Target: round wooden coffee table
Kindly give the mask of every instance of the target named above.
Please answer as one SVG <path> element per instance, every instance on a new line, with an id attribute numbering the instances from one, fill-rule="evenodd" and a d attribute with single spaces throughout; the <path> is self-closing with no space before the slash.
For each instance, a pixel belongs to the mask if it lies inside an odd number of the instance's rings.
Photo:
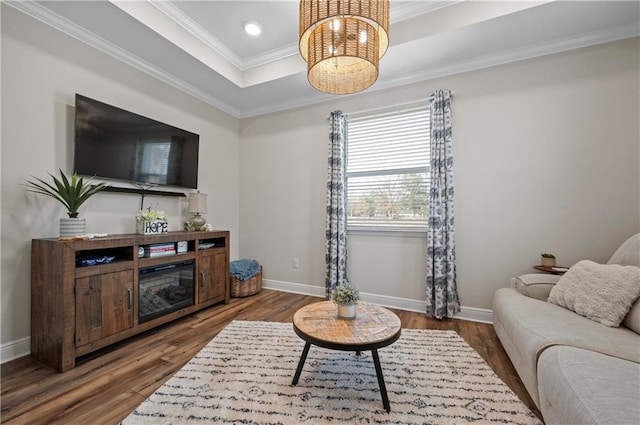
<path id="1" fill-rule="evenodd" d="M 354 351 L 358 354 L 362 351 L 371 351 L 384 407 L 389 413 L 390 407 L 377 349 L 390 345 L 400 337 L 401 331 L 401 322 L 397 315 L 382 307 L 372 304 L 361 302 L 357 304 L 355 320 L 345 320 L 337 318 L 337 305 L 331 301 L 325 301 L 308 305 L 295 312 L 293 319 L 293 328 L 296 334 L 306 342 L 292 382 L 293 386 L 297 384 L 310 348 L 312 344 L 324 348 L 343 351 Z"/>

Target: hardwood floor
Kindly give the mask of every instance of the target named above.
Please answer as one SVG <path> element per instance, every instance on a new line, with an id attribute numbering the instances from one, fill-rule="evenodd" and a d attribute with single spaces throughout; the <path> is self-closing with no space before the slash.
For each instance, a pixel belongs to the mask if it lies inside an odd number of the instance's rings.
<path id="1" fill-rule="evenodd" d="M 1 412 L 0 421 L 4 424 L 117 424 L 166 381 L 232 320 L 248 320 L 290 322 L 295 311 L 307 304 L 322 300 L 318 298 L 263 289 L 259 294 L 248 298 L 234 299 L 227 305 L 215 306 L 130 339 L 100 353 L 82 358 L 76 368 L 61 374 L 28 356 L 1 365 Z M 491 325 L 459 320 L 436 320 L 427 318 L 425 314 L 397 310 L 393 310 L 401 319 L 403 328 L 454 330 L 473 347 L 520 398 L 530 408 L 540 417 L 538 412 L 511 364 Z"/>

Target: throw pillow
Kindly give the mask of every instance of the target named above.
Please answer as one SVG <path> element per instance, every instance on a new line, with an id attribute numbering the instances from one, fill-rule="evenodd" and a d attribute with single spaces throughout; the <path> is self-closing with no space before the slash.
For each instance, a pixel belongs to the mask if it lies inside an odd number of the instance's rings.
<path id="1" fill-rule="evenodd" d="M 635 266 L 607 265 L 598 264 L 588 260 L 584 260 L 577 263 L 562 276 L 549 294 L 548 301 L 571 310 L 578 314 L 607 326 L 614 327 L 619 326 L 633 304 L 640 296 L 640 268 Z"/>

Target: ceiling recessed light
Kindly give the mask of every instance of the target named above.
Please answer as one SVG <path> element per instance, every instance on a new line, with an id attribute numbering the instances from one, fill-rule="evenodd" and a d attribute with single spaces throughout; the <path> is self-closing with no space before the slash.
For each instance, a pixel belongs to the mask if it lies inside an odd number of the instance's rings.
<path id="1" fill-rule="evenodd" d="M 250 21 L 244 24 L 244 28 L 246 33 L 252 36 L 257 36 L 261 34 L 262 30 L 261 26 L 256 22 L 254 21 Z"/>

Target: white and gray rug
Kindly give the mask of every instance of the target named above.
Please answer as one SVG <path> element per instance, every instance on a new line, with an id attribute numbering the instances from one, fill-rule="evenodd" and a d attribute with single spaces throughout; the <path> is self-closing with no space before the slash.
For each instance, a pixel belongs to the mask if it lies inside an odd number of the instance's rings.
<path id="1" fill-rule="evenodd" d="M 475 423 L 536 424 L 541 423 L 471 347 L 453 331 L 419 330 L 403 329 L 401 338 L 390 346 L 380 349 L 379 354 L 392 410 L 388 414 L 383 407 L 370 351 L 357 357 L 354 352 L 341 352 L 312 346 L 297 386 L 290 385 L 305 342 L 293 333 L 291 324 L 263 322 L 233 321 L 189 362 L 123 421 L 123 425 L 164 424 L 329 424 L 452 424 Z"/>

